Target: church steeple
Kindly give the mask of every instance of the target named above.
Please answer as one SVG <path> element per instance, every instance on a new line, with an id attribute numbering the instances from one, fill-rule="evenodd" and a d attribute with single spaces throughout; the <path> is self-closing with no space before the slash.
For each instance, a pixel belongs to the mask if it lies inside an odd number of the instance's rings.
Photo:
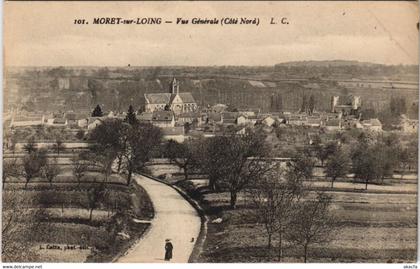
<path id="1" fill-rule="evenodd" d="M 171 83 L 171 93 L 174 94 L 178 94 L 179 92 L 179 83 L 176 79 L 175 77 L 174 77 Z"/>

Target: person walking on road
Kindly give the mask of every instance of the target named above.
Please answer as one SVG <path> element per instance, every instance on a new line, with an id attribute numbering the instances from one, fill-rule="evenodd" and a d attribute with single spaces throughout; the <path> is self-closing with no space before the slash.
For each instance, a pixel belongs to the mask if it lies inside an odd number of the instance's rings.
<path id="1" fill-rule="evenodd" d="M 172 256 L 173 246 L 170 239 L 166 239 L 165 242 L 166 242 L 165 247 L 165 261 L 170 261 L 171 258 L 172 260 Z"/>

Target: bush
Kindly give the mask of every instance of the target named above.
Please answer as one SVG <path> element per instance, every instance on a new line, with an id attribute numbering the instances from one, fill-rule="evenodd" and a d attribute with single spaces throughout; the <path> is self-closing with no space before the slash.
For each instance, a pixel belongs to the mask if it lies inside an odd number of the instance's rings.
<path id="1" fill-rule="evenodd" d="M 202 200 L 202 195 L 201 191 L 197 188 L 195 186 L 191 181 L 182 181 L 178 183 L 177 182 L 177 186 L 184 190 L 187 194 L 187 195 L 193 199 L 200 201 Z"/>

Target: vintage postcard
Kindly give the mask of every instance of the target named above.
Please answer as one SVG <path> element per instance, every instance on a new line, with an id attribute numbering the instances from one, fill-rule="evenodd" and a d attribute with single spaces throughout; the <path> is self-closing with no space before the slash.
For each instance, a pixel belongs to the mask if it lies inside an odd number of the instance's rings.
<path id="1" fill-rule="evenodd" d="M 417 1 L 326 1 L 322 2 L 218 1 L 130 1 L 4 1 L 4 14 L 2 212 L 1 261 L 8 263 L 27 262 L 100 263 L 417 263 L 419 67 L 419 10 Z"/>

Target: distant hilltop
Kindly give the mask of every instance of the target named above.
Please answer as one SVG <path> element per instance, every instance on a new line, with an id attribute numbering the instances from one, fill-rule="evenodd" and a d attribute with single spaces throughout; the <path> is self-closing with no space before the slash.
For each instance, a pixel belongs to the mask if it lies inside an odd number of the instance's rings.
<path id="1" fill-rule="evenodd" d="M 373 66 L 380 66 L 384 64 L 379 64 L 375 63 L 365 62 L 346 60 L 326 60 L 324 61 L 294 61 L 281 63 L 274 65 L 277 66 L 307 66 L 305 67 L 312 66 L 320 67 L 337 66 L 364 66 L 368 67 Z"/>

